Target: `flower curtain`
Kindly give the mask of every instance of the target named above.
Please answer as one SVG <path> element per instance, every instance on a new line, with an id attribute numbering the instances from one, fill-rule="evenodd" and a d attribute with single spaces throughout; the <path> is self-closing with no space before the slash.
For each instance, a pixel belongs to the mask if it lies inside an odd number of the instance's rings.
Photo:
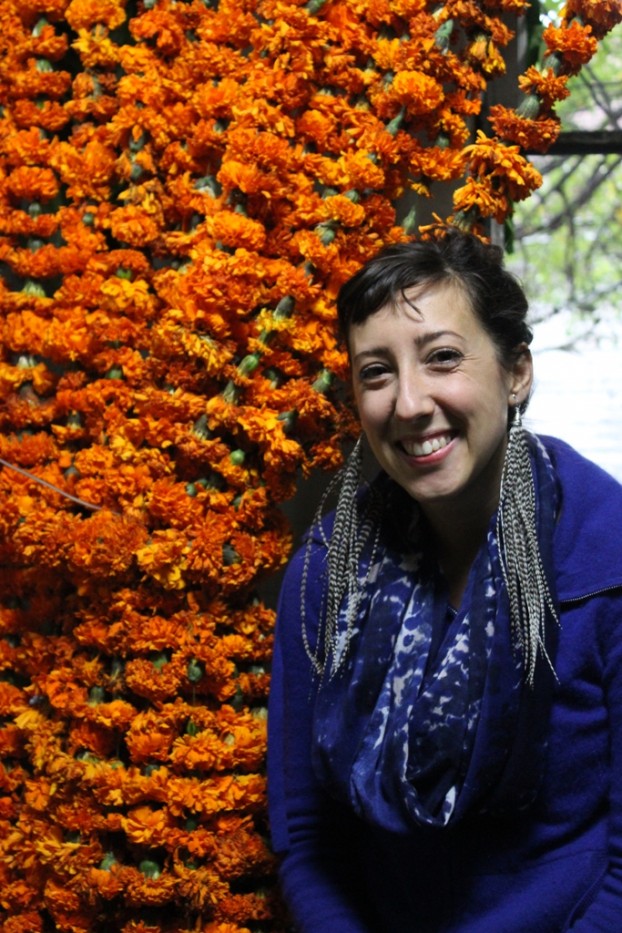
<path id="1" fill-rule="evenodd" d="M 498 105 L 487 114 L 494 136 L 471 132 L 488 83 L 505 72 L 505 55 L 527 3 L 522 0 L 117 0 L 0 0 L 0 909 L 5 933 L 48 931 L 279 931 L 287 928 L 276 891 L 265 816 L 265 726 L 273 613 L 260 599 L 261 583 L 285 563 L 292 536 L 278 506 L 292 495 L 299 477 L 340 464 L 340 442 L 352 430 L 352 417 L 341 395 L 346 362 L 335 335 L 335 297 L 340 284 L 383 244 L 398 241 L 418 227 L 416 214 L 397 220 L 396 206 L 407 196 L 430 200 L 442 184 L 455 188 L 451 222 L 485 235 L 488 219 L 502 223 L 540 181 L 524 150 L 545 151 L 559 131 L 554 104 L 567 94 L 567 79 L 594 55 L 598 40 L 622 19 L 619 0 L 570 0 L 559 24 L 543 31 L 543 59 L 520 76 L 516 110 Z"/>

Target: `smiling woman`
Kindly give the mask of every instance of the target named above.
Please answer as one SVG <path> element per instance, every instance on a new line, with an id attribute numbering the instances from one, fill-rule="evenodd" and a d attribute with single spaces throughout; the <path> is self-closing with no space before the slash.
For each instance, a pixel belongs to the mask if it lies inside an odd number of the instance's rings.
<path id="1" fill-rule="evenodd" d="M 316 522 L 286 574 L 279 608 L 269 723 L 269 776 L 271 823 L 286 898 L 301 933 L 337 929 L 342 933 L 454 933 L 595 931 L 622 927 L 622 885 L 615 870 L 616 818 L 622 807 L 610 777 L 622 763 L 622 641 L 619 629 L 622 574 L 619 545 L 602 541 L 601 526 L 622 519 L 622 486 L 562 442 L 530 435 L 520 425 L 533 377 L 525 294 L 502 264 L 500 251 L 454 229 L 434 238 L 386 247 L 345 285 L 337 298 L 340 322 L 350 357 L 354 395 L 363 433 L 380 469 L 369 486 L 360 485 L 361 441 L 342 473 L 336 512 Z"/>
<path id="2" fill-rule="evenodd" d="M 518 289 L 511 275 L 493 263 L 480 242 L 457 235 L 447 235 L 445 267 L 430 275 L 431 261 L 438 260 L 438 250 L 432 243 L 403 244 L 386 249 L 343 289 L 338 305 L 351 359 L 354 395 L 363 432 L 381 468 L 417 502 L 435 538 L 453 602 L 459 604 L 469 570 L 497 504 L 508 434 L 508 410 L 527 401 L 532 381 L 532 363 L 528 346 L 531 336 L 526 326 L 507 328 L 506 295 Z M 465 239 L 473 253 L 474 267 L 477 256 L 486 275 L 484 288 L 474 273 L 462 278 L 454 252 L 465 251 Z M 375 292 L 376 283 L 383 280 L 386 291 L 378 306 L 364 316 L 364 295 Z M 525 314 L 524 301 L 516 300 L 516 318 Z M 508 329 L 514 346 L 508 347 Z"/>
<path id="3" fill-rule="evenodd" d="M 351 329 L 350 338 L 355 399 L 363 431 L 380 466 L 417 501 L 433 528 L 442 528 L 475 522 L 474 534 L 465 535 L 459 543 L 479 540 L 497 503 L 507 438 L 508 406 L 527 397 L 531 381 L 531 358 L 526 347 L 507 369 L 501 362 L 494 342 L 473 313 L 466 291 L 453 284 L 440 284 L 414 294 L 408 292 Z"/>

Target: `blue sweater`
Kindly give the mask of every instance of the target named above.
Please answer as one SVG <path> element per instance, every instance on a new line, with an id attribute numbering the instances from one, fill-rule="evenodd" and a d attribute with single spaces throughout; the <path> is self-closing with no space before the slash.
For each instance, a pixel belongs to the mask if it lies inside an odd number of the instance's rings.
<path id="1" fill-rule="evenodd" d="M 545 772 L 537 800 L 529 810 L 503 817 L 477 816 L 453 829 L 416 829 L 404 837 L 372 827 L 328 799 L 315 778 L 310 761 L 314 682 L 301 637 L 300 588 L 304 554 L 300 551 L 291 562 L 281 590 L 269 715 L 269 806 L 274 849 L 282 855 L 280 881 L 298 933 L 563 933 L 622 933 L 622 545 L 622 485 L 560 441 L 548 438 L 544 440 L 560 480 L 562 500 L 554 537 L 554 558 L 561 624 Z M 320 571 L 317 564 L 309 569 L 307 620 L 311 626 L 319 611 L 320 593 L 312 586 Z"/>

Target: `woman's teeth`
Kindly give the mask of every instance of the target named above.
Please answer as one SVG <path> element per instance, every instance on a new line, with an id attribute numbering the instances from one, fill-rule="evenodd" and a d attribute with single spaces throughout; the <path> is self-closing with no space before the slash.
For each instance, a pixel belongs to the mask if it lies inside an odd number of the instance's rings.
<path id="1" fill-rule="evenodd" d="M 452 439 L 452 435 L 440 435 L 433 438 L 426 440 L 421 443 L 411 440 L 402 440 L 402 446 L 408 455 L 420 457 L 429 455 L 448 445 Z"/>

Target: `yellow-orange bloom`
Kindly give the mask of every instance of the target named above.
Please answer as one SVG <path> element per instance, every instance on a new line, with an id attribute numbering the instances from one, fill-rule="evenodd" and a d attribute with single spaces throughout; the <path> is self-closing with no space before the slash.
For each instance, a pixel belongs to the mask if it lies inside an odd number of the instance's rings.
<path id="1" fill-rule="evenodd" d="M 568 75 L 556 76 L 551 68 L 543 72 L 532 66 L 518 79 L 520 88 L 526 95 L 535 94 L 540 100 L 545 110 L 549 109 L 558 101 L 565 99 L 569 93 L 567 86 Z"/>
<path id="2" fill-rule="evenodd" d="M 545 153 L 559 135 L 560 129 L 560 121 L 556 117 L 540 118 L 532 120 L 522 117 L 513 110 L 502 105 L 494 105 L 489 112 L 489 120 L 498 137 L 516 144 L 522 148 Z"/>
<path id="3" fill-rule="evenodd" d="M 562 56 L 566 71 L 571 74 L 577 73 L 583 65 L 589 62 L 597 50 L 597 40 L 593 33 L 591 26 L 582 24 L 574 19 L 570 24 L 564 27 L 557 27 L 550 25 L 544 30 L 542 38 L 551 53 L 557 53 Z"/>
<path id="4" fill-rule="evenodd" d="M 111 232 L 117 240 L 130 246 L 136 248 L 144 247 L 156 240 L 161 235 L 161 217 L 142 207 L 133 205 L 117 208 L 111 212 L 108 222 Z"/>
<path id="5" fill-rule="evenodd" d="M 116 65 L 119 60 L 119 47 L 109 37 L 105 28 L 96 29 L 77 28 L 78 38 L 72 43 L 72 47 L 79 53 L 82 64 L 86 68 L 108 68 Z"/>
<path id="6" fill-rule="evenodd" d="M 126 18 L 124 0 L 71 0 L 64 13 L 66 20 L 75 31 L 82 29 L 90 29 L 98 23 L 103 23 L 110 29 L 114 29 L 122 24 Z"/>
<path id="7" fill-rule="evenodd" d="M 502 196 L 507 194 L 511 201 L 522 200 L 542 184 L 541 175 L 520 152 L 519 147 L 505 145 L 495 138 L 489 139 L 479 130 L 476 143 L 466 148 L 465 153 L 469 160 L 472 175 L 487 186 L 493 186 Z"/>
<path id="8" fill-rule="evenodd" d="M 263 224 L 258 221 L 233 212 L 222 209 L 206 220 L 206 228 L 213 238 L 226 246 L 235 248 L 242 247 L 247 249 L 260 251 L 264 246 L 266 239 L 266 232 Z"/>
<path id="9" fill-rule="evenodd" d="M 619 0 L 568 0 L 565 9 L 565 16 L 569 19 L 574 16 L 592 27 L 593 34 L 597 39 L 601 39 L 612 29 L 622 21 L 622 5 Z"/>
<path id="10" fill-rule="evenodd" d="M 493 77 L 504 74 L 506 70 L 506 66 L 505 61 L 499 50 L 498 46 L 487 35 L 481 34 L 472 41 L 467 50 L 467 56 L 468 60 L 478 65 L 487 77 Z"/>
<path id="11" fill-rule="evenodd" d="M 407 108 L 409 115 L 418 115 L 427 113 L 439 107 L 444 99 L 443 88 L 436 79 L 420 71 L 400 71 L 394 77 L 390 87 L 390 92 L 393 97 Z"/>
<path id="12" fill-rule="evenodd" d="M 59 188 L 58 181 L 53 171 L 49 168 L 29 166 L 19 166 L 9 174 L 7 181 L 7 189 L 14 197 L 19 199 L 41 201 L 45 202 L 55 197 L 58 193 Z"/>

